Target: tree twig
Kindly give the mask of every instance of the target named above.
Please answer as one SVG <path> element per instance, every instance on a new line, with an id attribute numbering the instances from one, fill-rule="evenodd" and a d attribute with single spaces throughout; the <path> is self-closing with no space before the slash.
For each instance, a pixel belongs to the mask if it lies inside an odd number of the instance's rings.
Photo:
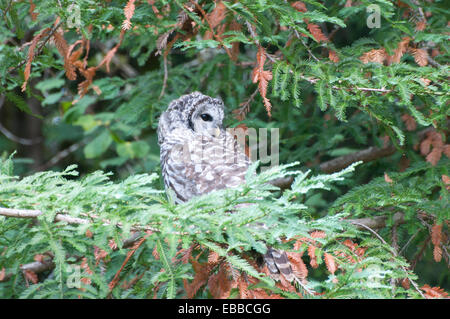
<path id="1" fill-rule="evenodd" d="M 55 267 L 55 265 L 53 261 L 52 260 L 48 260 L 46 261 L 42 261 L 44 262 L 37 261 L 22 265 L 20 268 L 23 271 L 31 271 L 35 273 L 40 273 L 51 269 Z"/>
<path id="2" fill-rule="evenodd" d="M 419 228 L 409 239 L 405 245 L 403 246 L 399 252 L 399 255 L 401 255 L 407 248 L 412 241 L 412 240 L 423 230 Z"/>
<path id="3" fill-rule="evenodd" d="M 19 137 L 10 132 L 6 127 L 5 128 L 1 122 L 0 123 L 0 132 L 4 134 L 6 137 L 14 142 L 24 145 L 28 146 L 40 143 L 43 140 L 40 138 L 31 139 L 23 138 Z M 3 95 L 1 96 L 0 97 L 0 112 L 2 108 L 5 100 L 5 96 Z"/>
<path id="4" fill-rule="evenodd" d="M 0 207 L 0 215 L 8 217 L 25 218 L 36 218 L 43 214 L 40 210 L 18 209 L 12 209 L 8 208 Z M 89 222 L 88 220 L 76 217 L 71 216 L 66 214 L 56 214 L 55 221 L 59 221 L 66 222 L 70 224 L 88 224 Z"/>
<path id="5" fill-rule="evenodd" d="M 320 62 L 320 61 L 312 52 L 301 37 L 296 29 L 294 29 L 295 36 L 299 39 L 308 52 L 311 57 L 318 62 Z"/>
<path id="6" fill-rule="evenodd" d="M 42 165 L 37 168 L 36 171 L 41 171 L 46 170 L 51 167 L 53 166 L 66 157 L 77 150 L 87 142 L 85 141 L 80 141 L 80 142 L 73 144 L 69 147 L 59 152 L 48 161 Z"/>
<path id="7" fill-rule="evenodd" d="M 255 32 L 253 28 L 253 26 L 250 22 L 246 21 L 245 22 L 245 23 L 250 34 L 253 40 L 256 44 L 258 46 L 260 46 L 260 43 Z M 267 53 L 265 49 L 264 51 L 266 56 L 272 63 L 275 63 L 276 61 L 277 60 L 273 58 L 273 56 Z"/>
<path id="8" fill-rule="evenodd" d="M 134 245 L 131 251 L 128 252 L 126 257 L 120 268 L 116 273 L 114 277 L 109 284 L 109 287 L 110 293 L 113 289 L 118 283 L 120 274 L 127 263 L 137 250 L 151 233 L 152 232 L 149 232 Z"/>
<path id="9" fill-rule="evenodd" d="M 135 78 L 139 74 L 129 63 L 122 61 L 115 55 L 113 55 L 111 59 L 111 62 L 117 66 L 120 70 L 122 70 L 125 75 L 130 78 Z M 99 42 L 96 44 L 100 49 L 105 56 L 109 51 L 103 43 Z"/>
<path id="10" fill-rule="evenodd" d="M 37 274 L 43 272 L 53 269 L 55 265 L 52 258 L 41 262 L 37 261 L 32 262 L 20 266 L 20 270 L 24 271 L 28 270 L 33 272 Z M 128 248 L 132 247 L 139 238 L 140 238 L 141 234 L 140 232 L 135 232 L 133 235 L 123 241 L 122 248 Z M 3 276 L 0 280 L 0 282 L 5 282 L 9 280 L 13 275 L 12 273 L 8 273 Z"/>
<path id="11" fill-rule="evenodd" d="M 445 259 L 447 262 L 447 266 L 450 266 L 450 256 L 446 246 L 442 242 L 441 245 L 440 245 L 442 249 L 444 254 L 443 255 Z M 423 219 L 422 216 L 419 216 L 418 218 L 421 224 L 427 228 L 431 237 L 432 231 L 432 226 Z M 448 236 L 443 236 L 446 237 Z"/>
<path id="12" fill-rule="evenodd" d="M 355 219 L 348 219 L 347 221 L 356 226 L 358 227 L 356 228 L 362 229 L 366 227 L 370 227 L 372 229 L 377 229 L 384 228 L 389 217 L 390 216 L 376 216 L 372 217 L 363 218 Z M 404 213 L 400 212 L 396 212 L 392 217 L 393 223 L 395 225 L 399 225 L 405 223 L 404 217 Z"/>
<path id="13" fill-rule="evenodd" d="M 306 292 L 310 295 L 313 296 L 315 295 L 313 291 L 311 290 L 303 283 L 302 282 L 299 278 L 296 277 L 298 276 L 294 276 L 295 282 Z"/>
<path id="14" fill-rule="evenodd" d="M 48 35 L 47 36 L 38 48 L 34 56 L 38 56 L 42 51 L 44 47 L 51 38 L 56 31 L 60 26 L 62 23 L 62 21 L 60 21 L 50 30 Z M 12 72 L 18 69 L 26 63 L 28 59 L 25 59 L 22 61 L 17 65 L 16 66 L 9 69 L 7 73 Z"/>
<path id="15" fill-rule="evenodd" d="M 246 115 L 250 110 L 250 105 L 256 95 L 259 91 L 259 90 L 258 86 L 256 89 L 251 95 L 245 102 L 241 103 L 239 108 L 235 110 L 233 110 L 234 115 L 235 113 L 235 117 L 238 121 L 242 121 L 245 119 Z"/>
<path id="16" fill-rule="evenodd" d="M 191 0 L 191 3 L 195 5 L 202 15 L 206 21 L 212 34 L 222 46 L 231 60 L 232 56 L 232 55 L 229 49 L 227 48 L 223 42 L 222 38 L 217 34 L 215 33 L 210 21 L 206 13 L 203 9 L 197 2 L 198 1 L 193 1 Z"/>
<path id="17" fill-rule="evenodd" d="M 422 246 L 418 253 L 415 256 L 413 260 L 410 264 L 411 265 L 411 269 L 413 269 L 415 268 L 417 263 L 422 257 L 431 239 L 431 236 L 427 236 L 427 238 L 422 242 Z"/>
<path id="18" fill-rule="evenodd" d="M 427 59 L 429 63 L 435 67 L 440 68 L 444 67 L 440 64 L 429 55 L 427 55 Z"/>
<path id="19" fill-rule="evenodd" d="M 398 258 L 398 254 L 396 250 L 391 246 L 376 232 L 371 228 L 361 223 L 360 223 L 353 221 L 352 223 L 356 225 L 358 225 L 369 231 L 374 235 L 383 243 L 386 245 L 391 247 L 392 248 L 391 250 L 394 256 Z M 414 287 L 419 294 L 425 299 L 427 299 L 426 298 L 415 281 L 408 277 L 408 279 L 410 282 Z M 400 266 L 405 273 L 408 273 L 408 271 L 404 266 Z"/>
<path id="20" fill-rule="evenodd" d="M 164 94 L 167 86 L 168 75 L 167 60 L 167 54 L 164 54 L 163 56 L 163 60 L 164 74 L 163 83 L 162 87 L 158 100 L 160 100 Z"/>

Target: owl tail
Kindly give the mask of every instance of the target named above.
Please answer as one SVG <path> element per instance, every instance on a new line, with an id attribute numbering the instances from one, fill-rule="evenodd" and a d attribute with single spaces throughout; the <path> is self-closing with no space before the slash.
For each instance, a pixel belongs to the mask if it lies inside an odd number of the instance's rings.
<path id="1" fill-rule="evenodd" d="M 273 279 L 278 280 L 280 273 L 287 280 L 290 282 L 294 281 L 295 276 L 291 267 L 291 265 L 287 255 L 285 251 L 275 249 L 271 247 L 268 247 L 267 251 L 264 256 L 264 260 L 270 272 Z"/>

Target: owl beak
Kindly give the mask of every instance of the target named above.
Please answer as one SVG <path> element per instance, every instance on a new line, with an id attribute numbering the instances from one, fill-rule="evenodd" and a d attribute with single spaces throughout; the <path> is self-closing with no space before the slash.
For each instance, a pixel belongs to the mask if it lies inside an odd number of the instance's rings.
<path id="1" fill-rule="evenodd" d="M 221 133 L 221 131 L 219 127 L 215 127 L 217 128 L 214 128 L 213 134 L 215 137 L 219 137 Z"/>

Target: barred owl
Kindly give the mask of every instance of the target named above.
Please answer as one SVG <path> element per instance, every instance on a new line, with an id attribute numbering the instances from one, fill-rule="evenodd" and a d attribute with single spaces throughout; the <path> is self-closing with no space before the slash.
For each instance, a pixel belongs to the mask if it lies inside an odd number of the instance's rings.
<path id="1" fill-rule="evenodd" d="M 250 161 L 236 141 L 231 133 L 225 130 L 223 124 L 225 106 L 221 99 L 206 96 L 199 92 L 193 92 L 172 101 L 165 112 L 160 117 L 158 128 L 158 142 L 160 146 L 160 160 L 165 187 L 173 190 L 176 202 L 181 203 L 187 201 L 195 196 L 205 194 L 214 190 L 235 187 L 245 182 L 245 177 Z M 287 280 L 292 281 L 294 277 L 288 258 L 285 252 L 268 247 L 264 260 L 273 278 L 277 279 L 281 273 Z"/>

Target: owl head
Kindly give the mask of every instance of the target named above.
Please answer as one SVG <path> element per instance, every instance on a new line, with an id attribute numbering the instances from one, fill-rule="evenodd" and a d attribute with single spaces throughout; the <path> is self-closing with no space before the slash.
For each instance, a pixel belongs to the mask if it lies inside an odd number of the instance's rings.
<path id="1" fill-rule="evenodd" d="M 219 98 L 214 98 L 204 95 L 199 92 L 194 92 L 189 94 L 184 95 L 170 103 L 167 109 L 160 117 L 158 129 L 158 137 L 160 145 L 164 141 L 164 137 L 173 130 L 182 127 L 190 130 L 194 133 L 200 135 L 214 137 L 220 136 L 224 131 L 223 123 L 225 107 L 223 101 Z"/>

